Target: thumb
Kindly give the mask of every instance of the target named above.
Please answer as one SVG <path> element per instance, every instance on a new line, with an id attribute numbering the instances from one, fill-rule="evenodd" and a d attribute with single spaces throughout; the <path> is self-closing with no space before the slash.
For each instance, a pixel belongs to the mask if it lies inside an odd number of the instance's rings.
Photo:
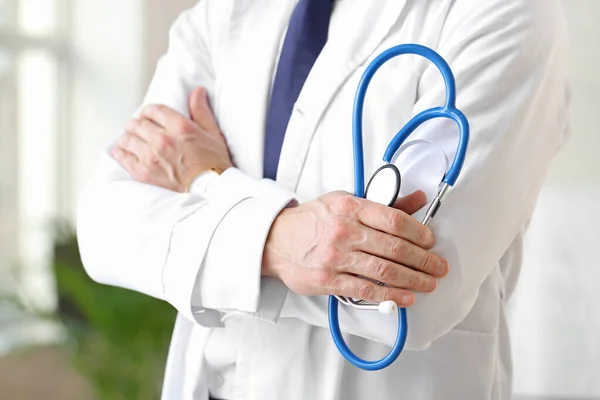
<path id="1" fill-rule="evenodd" d="M 416 212 L 420 209 L 427 204 L 427 200 L 426 195 L 423 191 L 418 190 L 406 196 L 398 198 L 394 203 L 393 207 L 402 211 L 410 215 Z"/>
<path id="2" fill-rule="evenodd" d="M 207 92 L 204 87 L 198 87 L 191 92 L 189 99 L 189 110 L 192 121 L 199 125 L 204 131 L 211 132 L 220 131 L 215 117 L 210 106 Z"/>

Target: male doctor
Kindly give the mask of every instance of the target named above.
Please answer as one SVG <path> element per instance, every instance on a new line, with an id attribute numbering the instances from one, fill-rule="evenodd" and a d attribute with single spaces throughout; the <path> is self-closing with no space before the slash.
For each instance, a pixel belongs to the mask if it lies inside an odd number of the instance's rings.
<path id="1" fill-rule="evenodd" d="M 166 371 L 162 398 L 170 400 L 219 398 L 225 400 L 510 399 L 512 370 L 505 307 L 519 274 L 523 237 L 550 161 L 566 139 L 568 103 L 565 24 L 559 0 L 202 0 L 173 24 L 168 53 L 161 59 L 143 106 L 103 156 L 97 174 L 81 195 L 78 228 L 82 259 L 90 276 L 99 282 L 129 288 L 167 301 L 179 310 Z M 393 208 L 350 196 L 353 186 L 351 120 L 354 92 L 366 65 L 382 51 L 401 43 L 418 43 L 436 49 L 449 63 L 457 79 L 458 105 L 470 120 L 472 136 L 462 174 L 429 229 L 417 223 L 426 202 L 431 200 L 457 147 L 457 128 L 447 119 L 426 124 L 411 138 L 417 143 L 404 150 L 396 162 L 403 176 L 403 193 Z M 367 175 L 377 169 L 389 140 L 417 112 L 443 104 L 445 89 L 436 67 L 417 57 L 404 56 L 387 63 L 378 73 L 370 86 L 365 109 L 365 155 Z M 326 305 L 330 293 L 376 301 L 391 300 L 408 309 L 409 331 L 405 352 L 392 366 L 374 373 L 357 369 L 341 358 L 329 334 Z M 396 318 L 375 312 L 340 309 L 340 322 L 349 346 L 364 359 L 379 359 L 388 352 L 397 332 Z M 382 281 L 389 286 L 381 287 L 361 277 Z"/>

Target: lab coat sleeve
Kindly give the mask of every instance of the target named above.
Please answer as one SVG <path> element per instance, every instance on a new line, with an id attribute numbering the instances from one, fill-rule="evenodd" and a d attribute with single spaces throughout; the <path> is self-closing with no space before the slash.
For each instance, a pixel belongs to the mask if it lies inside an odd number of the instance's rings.
<path id="1" fill-rule="evenodd" d="M 272 221 L 282 208 L 289 203 L 293 195 L 277 187 L 269 181 L 253 179 L 232 168 L 223 173 L 212 188 L 210 200 L 196 193 L 178 193 L 137 182 L 107 153 L 102 154 L 96 174 L 83 191 L 78 206 L 77 230 L 82 261 L 89 275 L 98 282 L 135 290 L 167 301 L 190 320 L 208 326 L 222 326 L 220 307 L 251 313 L 259 311 L 260 273 L 263 246 Z M 211 49 L 211 24 L 218 20 L 218 16 L 210 15 L 212 2 L 200 1 L 197 6 L 183 14 L 171 28 L 169 51 L 160 61 L 144 102 L 164 104 L 186 115 L 189 94 L 195 87 L 203 85 L 212 93 L 214 82 Z M 246 251 L 245 257 L 253 263 L 228 263 L 214 252 L 209 261 L 205 256 L 215 237 L 217 247 L 223 248 L 222 237 L 235 240 L 236 252 Z M 231 288 L 224 304 L 218 302 L 211 293 L 221 293 L 223 284 Z M 207 291 L 207 300 L 213 308 L 203 305 L 202 286 L 213 289 Z M 228 264 L 221 269 L 229 274 L 225 280 L 214 270 L 222 263 Z M 201 273 L 204 267 L 208 270 L 205 278 Z M 248 222 L 237 224 L 230 220 Z"/>
<path id="2" fill-rule="evenodd" d="M 437 237 L 434 252 L 443 256 L 449 261 L 450 271 L 432 294 L 417 294 L 415 305 L 408 309 L 409 331 L 406 345 L 408 349 L 423 349 L 461 323 L 472 309 L 481 286 L 497 267 L 499 261 L 510 245 L 524 228 L 533 211 L 537 196 L 551 161 L 567 136 L 568 91 L 566 65 L 566 42 L 565 25 L 560 8 L 555 1 L 509 2 L 497 1 L 487 2 L 462 2 L 476 6 L 462 10 L 459 2 L 447 21 L 438 50 L 451 66 L 457 81 L 457 106 L 469 117 L 471 137 L 464 167 L 455 187 L 449 192 L 439 212 L 430 225 Z M 396 319 L 374 312 L 359 311 L 340 306 L 340 320 L 342 331 L 392 345 L 396 335 Z M 309 298 L 290 293 L 282 312 L 282 317 L 298 318 L 317 326 L 327 327 L 327 297 Z M 415 115 L 425 109 L 442 105 L 444 101 L 445 87 L 437 69 L 424 63 L 414 110 Z M 438 143 L 451 160 L 456 150 L 457 130 L 450 120 L 440 120 L 424 126 L 415 136 Z M 486 326 L 480 321 L 473 329 L 492 334 L 497 326 Z M 497 305 L 489 310 L 490 318 L 499 312 Z M 498 294 L 503 291 L 501 278 L 496 281 Z M 412 182 L 411 186 L 422 187 L 426 182 Z M 412 166 L 400 165 L 401 170 Z M 414 175 L 427 177 L 427 173 Z"/>

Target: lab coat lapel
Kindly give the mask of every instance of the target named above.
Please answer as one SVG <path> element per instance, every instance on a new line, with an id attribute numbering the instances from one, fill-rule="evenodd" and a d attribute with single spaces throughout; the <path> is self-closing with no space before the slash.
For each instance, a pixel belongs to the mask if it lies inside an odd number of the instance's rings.
<path id="1" fill-rule="evenodd" d="M 228 141 L 228 145 L 236 166 L 255 178 L 261 178 L 263 173 L 264 130 L 272 77 L 282 37 L 294 7 L 295 1 L 272 1 L 240 0 L 232 3 L 226 47 L 219 70 L 219 76 L 217 80 L 218 107 L 215 111 Z"/>
<path id="2" fill-rule="evenodd" d="M 405 0 L 380 0 L 376 2 L 357 0 L 338 2 L 338 7 L 343 7 L 341 17 L 341 29 L 335 29 L 314 66 L 302 90 L 289 123 L 283 145 L 278 172 L 277 181 L 291 190 L 296 190 L 311 142 L 320 121 L 339 90 L 349 77 L 359 66 L 367 61 L 398 20 L 405 5 Z"/>

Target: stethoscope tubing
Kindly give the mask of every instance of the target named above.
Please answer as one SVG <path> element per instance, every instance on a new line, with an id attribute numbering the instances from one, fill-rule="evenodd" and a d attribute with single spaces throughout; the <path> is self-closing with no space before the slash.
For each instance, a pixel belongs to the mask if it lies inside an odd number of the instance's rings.
<path id="1" fill-rule="evenodd" d="M 365 198 L 363 138 L 362 134 L 364 103 L 368 87 L 374 75 L 381 66 L 394 57 L 406 54 L 420 55 L 433 63 L 440 71 L 444 80 L 446 88 L 446 97 L 444 106 L 425 110 L 413 117 L 394 137 L 390 142 L 384 154 L 383 161 L 388 164 L 392 163 L 398 150 L 411 134 L 421 125 L 425 122 L 435 118 L 447 118 L 455 121 L 459 128 L 459 139 L 457 151 L 450 167 L 442 180 L 442 187 L 429 209 L 422 223 L 427 224 L 435 215 L 448 188 L 454 185 L 462 169 L 469 139 L 469 126 L 468 121 L 464 114 L 456 108 L 456 90 L 455 79 L 448 63 L 434 50 L 418 44 L 406 44 L 393 47 L 385 51 L 375 58 L 367 67 L 359 83 L 354 102 L 353 119 L 354 183 L 354 196 Z M 398 308 L 398 329 L 395 342 L 389 354 L 380 360 L 368 361 L 356 356 L 348 347 L 343 337 L 340 326 L 338 309 L 340 301 L 337 296 L 330 296 L 328 307 L 330 329 L 334 343 L 344 358 L 356 367 L 370 371 L 380 370 L 389 366 L 396 360 L 403 350 L 406 343 L 408 331 L 408 320 L 406 308 Z M 360 304 L 350 299 L 338 297 L 347 304 Z"/>

